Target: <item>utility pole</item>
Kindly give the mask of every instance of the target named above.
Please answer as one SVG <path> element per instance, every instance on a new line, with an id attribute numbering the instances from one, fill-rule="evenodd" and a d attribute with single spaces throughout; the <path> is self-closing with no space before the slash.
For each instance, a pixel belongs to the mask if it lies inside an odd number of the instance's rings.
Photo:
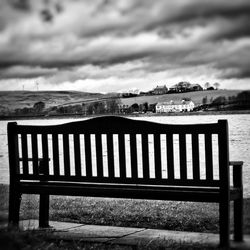
<path id="1" fill-rule="evenodd" d="M 39 91 L 39 84 L 40 83 L 36 82 L 37 87 L 37 91 Z"/>

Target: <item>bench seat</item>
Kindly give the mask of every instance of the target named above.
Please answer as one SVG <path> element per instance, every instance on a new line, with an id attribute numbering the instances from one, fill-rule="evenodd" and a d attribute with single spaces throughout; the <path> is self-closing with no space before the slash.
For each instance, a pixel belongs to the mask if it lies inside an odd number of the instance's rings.
<path id="1" fill-rule="evenodd" d="M 163 200 L 188 201 L 211 202 L 219 202 L 221 199 L 221 194 L 219 188 L 215 187 L 214 188 L 200 187 L 174 186 L 170 186 L 138 185 L 109 184 L 91 183 L 40 183 L 21 182 L 20 189 L 21 193 L 34 194 L 62 195 L 73 196 L 105 197 L 116 198 L 129 198 L 142 199 Z M 231 187 L 230 192 L 230 200 L 235 200 L 239 198 L 241 194 L 240 189 Z"/>

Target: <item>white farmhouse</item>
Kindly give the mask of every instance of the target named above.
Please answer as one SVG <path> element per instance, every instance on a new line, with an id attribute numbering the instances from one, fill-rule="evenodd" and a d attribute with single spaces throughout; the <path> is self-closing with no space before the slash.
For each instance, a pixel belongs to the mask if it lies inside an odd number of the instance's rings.
<path id="1" fill-rule="evenodd" d="M 172 101 L 167 102 L 163 102 L 157 103 L 156 108 L 156 113 L 160 113 L 177 112 L 183 112 L 187 111 L 188 112 L 193 111 L 193 110 L 195 106 L 193 102 L 191 101 L 184 101 L 186 100 L 179 101 L 175 101 L 175 102 L 171 100 Z"/>

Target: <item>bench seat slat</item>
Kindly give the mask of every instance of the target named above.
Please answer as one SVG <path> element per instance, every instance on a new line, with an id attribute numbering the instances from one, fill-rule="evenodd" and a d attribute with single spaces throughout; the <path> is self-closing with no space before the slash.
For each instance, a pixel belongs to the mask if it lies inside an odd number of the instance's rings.
<path id="1" fill-rule="evenodd" d="M 160 188 L 162 187 L 136 186 L 125 186 L 103 185 L 88 185 L 90 184 L 82 185 L 62 185 L 58 184 L 54 185 L 41 185 L 40 183 L 37 185 L 30 185 L 22 184 L 20 188 L 23 192 L 30 193 L 46 194 L 47 193 L 52 194 L 69 195 L 99 197 L 105 197 L 128 198 L 150 199 L 159 200 L 175 200 L 192 201 L 196 201 L 203 202 L 201 201 L 212 202 L 219 202 L 220 196 L 219 189 L 208 189 L 196 188 L 198 189 L 190 188 L 191 189 L 181 187 L 177 188 L 177 187 L 172 188 L 170 187 Z"/>
<path id="2" fill-rule="evenodd" d="M 98 182 L 102 183 L 133 184 L 139 184 L 162 185 L 171 185 L 192 186 L 200 186 L 215 187 L 219 187 L 220 185 L 220 181 L 218 180 L 210 181 L 206 180 L 202 180 L 196 181 L 190 179 L 186 180 L 176 179 L 168 180 L 170 179 L 162 179 L 160 180 L 153 178 L 146 179 L 142 178 L 136 178 L 138 179 L 130 178 L 122 179 L 118 177 L 113 178 L 105 177 L 97 177 L 95 176 L 91 177 L 81 176 L 83 177 L 73 176 L 66 176 L 62 175 L 55 177 L 54 175 L 50 175 L 46 177 L 48 181 L 51 181 L 58 182 L 62 181 L 66 183 L 71 182 L 87 182 L 98 183 Z M 16 177 L 21 179 L 22 180 L 35 180 L 40 181 L 39 176 L 31 175 L 32 174 L 27 175 L 21 174 Z"/>

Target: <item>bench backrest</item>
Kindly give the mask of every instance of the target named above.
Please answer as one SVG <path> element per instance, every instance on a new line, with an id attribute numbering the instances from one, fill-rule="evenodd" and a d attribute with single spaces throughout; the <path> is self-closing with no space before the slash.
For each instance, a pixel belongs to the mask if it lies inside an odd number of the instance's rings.
<path id="1" fill-rule="evenodd" d="M 11 181 L 30 180 L 40 180 L 45 178 L 49 181 L 83 182 L 163 185 L 197 186 L 212 187 L 225 187 L 229 186 L 228 155 L 228 129 L 226 120 L 219 120 L 218 123 L 204 124 L 173 125 L 156 123 L 113 116 L 104 116 L 60 125 L 38 126 L 18 125 L 14 122 L 8 123 L 8 133 L 10 172 Z M 39 166 L 44 168 L 39 170 Z"/>

